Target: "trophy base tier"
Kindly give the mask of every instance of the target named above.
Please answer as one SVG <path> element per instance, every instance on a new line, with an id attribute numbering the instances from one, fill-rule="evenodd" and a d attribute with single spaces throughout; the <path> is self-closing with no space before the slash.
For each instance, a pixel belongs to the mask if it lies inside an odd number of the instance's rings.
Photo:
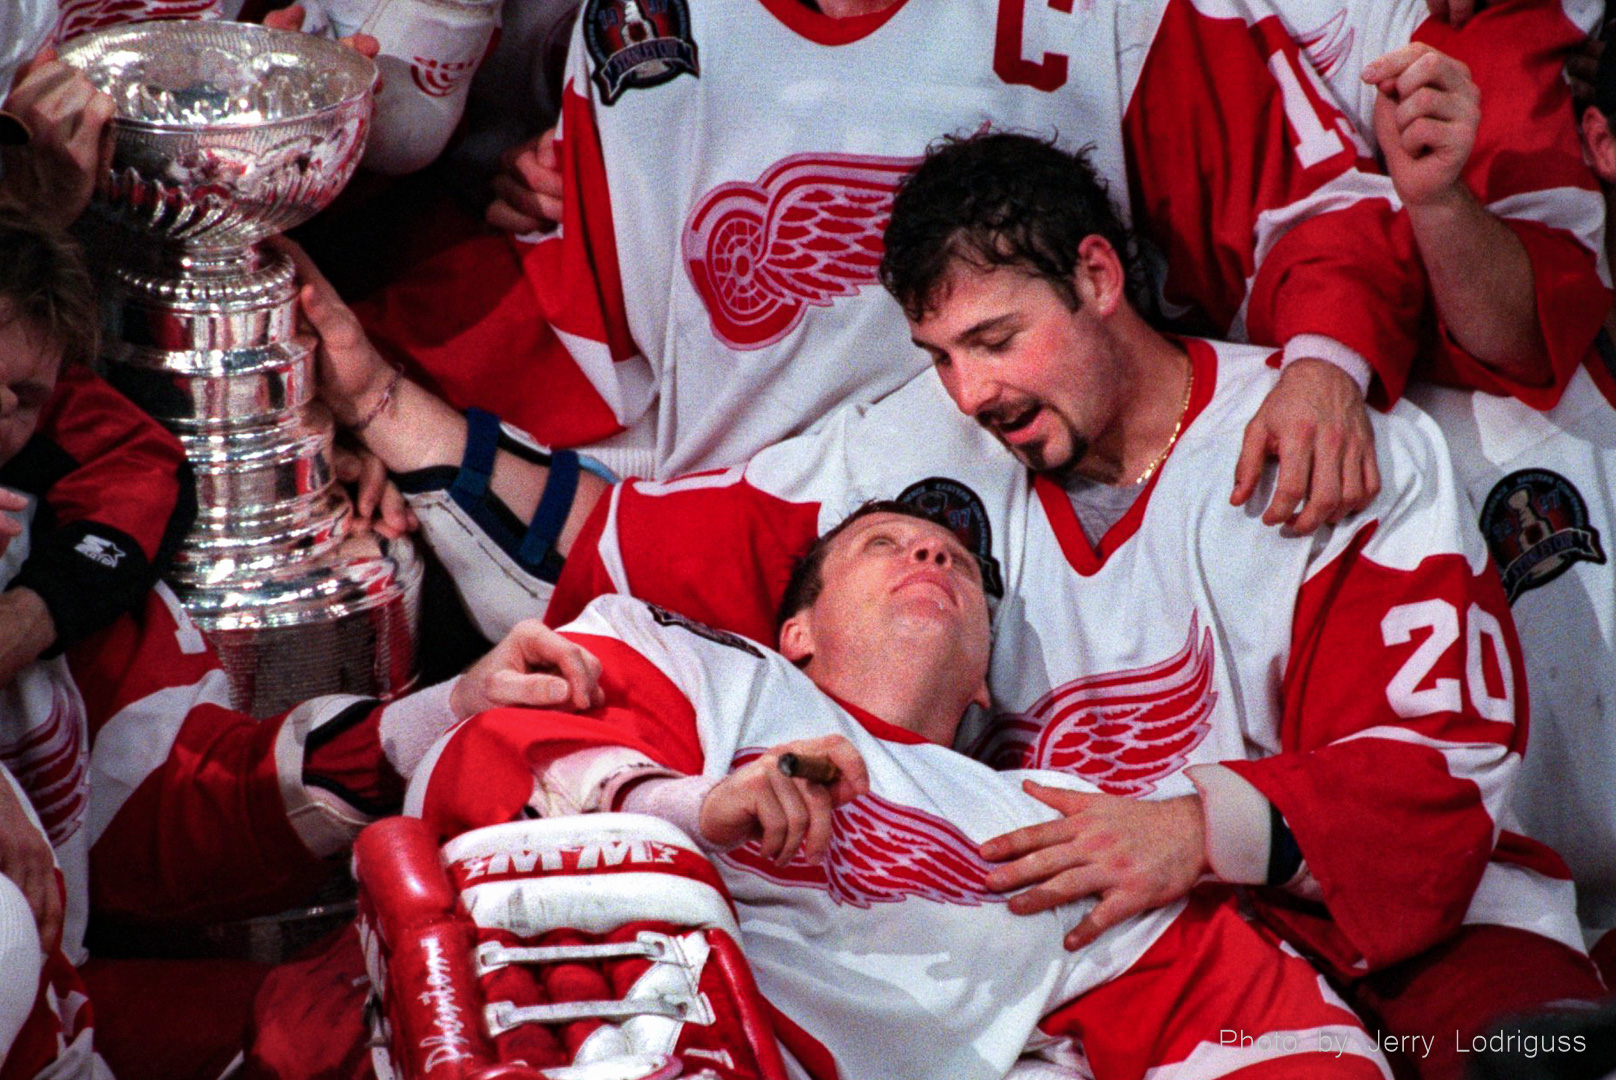
<path id="1" fill-rule="evenodd" d="M 422 567 L 408 539 L 388 542 L 384 554 L 330 554 L 258 578 L 224 577 L 211 583 L 184 575 L 173 584 L 188 613 L 216 651 L 228 677 L 232 706 L 259 718 L 274 715 L 318 695 L 345 694 L 390 699 L 408 691 L 415 677 Z"/>

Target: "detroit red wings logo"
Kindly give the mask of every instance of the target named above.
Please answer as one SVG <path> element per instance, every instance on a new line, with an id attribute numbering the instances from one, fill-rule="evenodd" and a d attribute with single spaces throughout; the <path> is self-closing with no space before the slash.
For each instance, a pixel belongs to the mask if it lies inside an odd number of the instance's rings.
<path id="1" fill-rule="evenodd" d="M 1079 678 L 1052 690 L 1025 712 L 1000 716 L 975 755 L 997 769 L 1028 768 L 1050 769 L 1083 777 L 1108 794 L 1140 797 L 1153 791 L 1158 781 L 1181 770 L 1191 751 L 1205 739 L 1218 695 L 1213 689 L 1214 655 L 1210 630 L 1201 631 L 1193 614 L 1184 647 L 1165 661 L 1145 667 Z"/>
<path id="2" fill-rule="evenodd" d="M 1297 46 L 1302 49 L 1316 70 L 1328 78 L 1350 56 L 1354 40 L 1355 30 L 1347 24 L 1347 10 L 1342 8 L 1328 20 L 1315 29 L 1298 34 L 1295 39 Z"/>
<path id="3" fill-rule="evenodd" d="M 422 92 L 432 97 L 445 97 L 452 93 L 474 68 L 474 60 L 443 61 L 417 56 L 412 58 L 411 70 L 412 80 Z"/>
<path id="4" fill-rule="evenodd" d="M 993 866 L 977 855 L 977 845 L 946 820 L 870 793 L 839 807 L 834 815 L 830 848 L 824 863 L 815 866 L 799 854 L 782 868 L 765 857 L 754 840 L 719 857 L 733 865 L 783 886 L 807 887 L 825 891 L 835 903 L 860 908 L 917 898 L 944 904 L 971 906 L 1004 902 L 1005 898 L 988 889 L 984 879 Z M 736 768 L 758 756 L 762 751 L 750 748 L 736 754 Z"/>
<path id="5" fill-rule="evenodd" d="M 0 745 L 0 761 L 25 791 L 53 846 L 58 846 L 76 832 L 86 812 L 88 800 L 87 755 L 84 751 L 82 718 L 74 701 L 62 687 L 52 683 L 50 709 L 43 722 L 30 727 L 13 740 Z"/>
<path id="6" fill-rule="evenodd" d="M 876 282 L 884 232 L 898 181 L 920 160 L 828 154 L 805 154 L 786 158 L 764 172 L 756 183 L 734 182 L 720 185 L 706 195 L 689 217 L 681 242 L 687 271 L 708 312 L 715 335 L 728 346 L 742 351 L 765 347 L 780 340 L 800 323 L 808 306 L 825 307 Z"/>
<path id="7" fill-rule="evenodd" d="M 61 6 L 55 33 L 56 41 L 63 42 L 90 30 L 108 26 L 158 19 L 198 19 L 219 13 L 220 0 L 65 0 Z"/>

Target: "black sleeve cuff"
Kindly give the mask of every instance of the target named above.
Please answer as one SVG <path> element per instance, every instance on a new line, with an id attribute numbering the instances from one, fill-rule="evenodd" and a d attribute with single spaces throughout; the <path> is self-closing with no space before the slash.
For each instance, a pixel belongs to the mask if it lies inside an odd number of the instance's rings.
<path id="1" fill-rule="evenodd" d="M 53 656 L 105 627 L 138 604 L 156 581 L 156 573 L 133 538 L 120 530 L 93 521 L 81 521 L 32 535 L 29 557 L 9 585 L 30 588 L 41 597 L 54 622 L 57 638 L 45 656 Z"/>

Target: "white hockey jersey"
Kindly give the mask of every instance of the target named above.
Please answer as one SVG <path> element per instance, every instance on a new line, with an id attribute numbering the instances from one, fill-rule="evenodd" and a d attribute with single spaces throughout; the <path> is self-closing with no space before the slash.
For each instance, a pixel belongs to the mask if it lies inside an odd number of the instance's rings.
<path id="1" fill-rule="evenodd" d="M 1163 251 L 1170 302 L 1197 307 L 1203 327 L 1246 327 L 1253 339 L 1283 342 L 1305 332 L 1341 341 L 1385 370 L 1394 392 L 1409 361 L 1424 294 L 1407 236 L 1393 227 L 1390 181 L 1362 170 L 1368 148 L 1346 137 L 1324 150 L 1306 137 L 1315 127 L 1351 131 L 1271 10 L 1257 0 L 1147 0 L 1083 5 L 1069 12 L 1022 0 L 899 3 L 876 15 L 834 21 L 792 0 L 590 0 L 575 29 L 560 128 L 565 213 L 558 232 L 515 241 L 493 236 L 446 253 L 362 312 L 381 347 L 419 363 L 452 401 L 491 409 L 551 446 L 587 444 L 645 420 L 655 441 L 640 458 L 612 459 L 622 473 L 658 477 L 734 463 L 815 422 L 840 402 L 876 399 L 927 366 L 899 310 L 877 283 L 881 239 L 896 184 L 936 137 L 992 126 L 1057 136 L 1065 147 L 1093 146 L 1091 160 L 1126 214 L 1131 202 Z"/>
<path id="2" fill-rule="evenodd" d="M 990 681 L 997 717 L 973 751 L 994 764 L 1050 768 L 1083 776 L 1113 795 L 1147 795 L 1194 764 L 1222 763 L 1245 778 L 1285 814 L 1328 909 L 1277 912 L 1293 937 L 1346 972 L 1417 954 L 1468 918 L 1523 926 L 1577 945 L 1565 886 L 1499 861 L 1488 868 L 1523 739 L 1520 646 L 1484 546 L 1470 527 L 1436 426 L 1411 407 L 1373 418 L 1385 471 L 1382 495 L 1363 513 L 1310 537 L 1291 537 L 1226 501 L 1241 429 L 1275 378 L 1261 350 L 1189 340 L 1196 384 L 1182 438 L 1141 497 L 1093 549 L 1062 488 L 1021 468 L 983 431 L 959 415 L 930 374 L 870 408 L 839 413 L 819 431 L 761 454 L 749 466 L 660 484 L 639 481 L 613 490 L 576 544 L 550 610 L 553 623 L 572 617 L 593 594 L 624 591 L 762 640 L 773 636 L 773 609 L 795 558 L 818 533 L 869 497 L 914 499 L 947 517 L 1001 588 Z M 1223 848 L 1267 852 L 1267 817 L 1232 830 Z"/>
<path id="3" fill-rule="evenodd" d="M 1550 845 L 1566 859 L 1577 885 L 1580 920 L 1592 936 L 1616 927 L 1616 743 L 1616 573 L 1608 548 L 1616 515 L 1616 448 L 1611 445 L 1616 378 L 1595 360 L 1575 374 L 1556 408 L 1540 413 L 1514 399 L 1422 386 L 1410 397 L 1437 420 L 1449 442 L 1475 517 L 1500 569 L 1522 640 L 1531 704 L 1531 741 L 1515 790 L 1513 808 L 1529 835 Z"/>
<path id="4" fill-rule="evenodd" d="M 780 654 L 630 598 L 605 596 L 566 629 L 603 659 L 609 702 L 619 681 L 638 683 L 626 705 L 606 709 L 605 720 L 651 750 L 650 759 L 717 780 L 773 745 L 835 733 L 851 740 L 869 768 L 870 793 L 838 809 L 829 856 L 820 866 L 799 857 L 778 868 L 752 842 L 714 860 L 737 908 L 744 946 L 765 999 L 828 1050 L 844 1077 L 891 1076 L 892 1034 L 933 1053 L 926 1074 L 962 1078 L 1003 1077 L 1035 1036 L 1040 1018 L 1130 967 L 1183 909 L 1182 901 L 1126 921 L 1080 952 L 1066 952 L 1061 940 L 1078 912 L 1068 909 L 1018 917 L 983 883 L 990 866 L 977 855 L 978 844 L 1013 828 L 1053 819 L 1056 813 L 1020 790 L 1024 775 L 1075 790 L 1094 790 L 1072 775 L 1001 773 L 830 698 Z M 477 798 L 464 782 L 467 761 L 450 756 L 427 760 L 407 806 L 433 822 L 435 800 Z M 561 771 L 553 795 L 576 806 L 588 793 L 589 779 Z M 761 935 L 771 941 L 766 949 L 747 944 Z M 544 776 L 531 753 L 525 763 Z"/>

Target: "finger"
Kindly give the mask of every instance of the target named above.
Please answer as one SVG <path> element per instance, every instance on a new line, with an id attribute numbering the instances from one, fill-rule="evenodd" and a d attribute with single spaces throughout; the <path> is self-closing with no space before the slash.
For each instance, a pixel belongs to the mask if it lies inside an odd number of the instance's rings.
<path id="1" fill-rule="evenodd" d="M 1341 502 L 1341 478 L 1344 437 L 1335 428 L 1324 428 L 1316 439 L 1314 463 L 1311 473 L 1311 483 L 1304 507 L 1291 523 L 1292 528 L 1301 533 L 1311 533 L 1327 521 L 1333 520 L 1338 516 Z"/>
<path id="2" fill-rule="evenodd" d="M 0 510 L 20 511 L 26 508 L 28 504 L 28 497 L 19 492 L 0 486 Z"/>
<path id="3" fill-rule="evenodd" d="M 538 231 L 544 223 L 539 220 L 519 213 L 501 200 L 496 200 L 485 210 L 485 221 L 494 228 L 511 233 L 522 234 Z"/>
<path id="4" fill-rule="evenodd" d="M 393 483 L 384 481 L 381 498 L 380 509 L 381 517 L 384 528 L 378 530 L 391 539 L 395 540 L 410 530 L 408 506 L 403 495 Z"/>
<path id="5" fill-rule="evenodd" d="M 801 781 L 794 781 L 808 809 L 808 825 L 802 842 L 801 853 L 806 860 L 813 863 L 821 863 L 830 847 L 834 822 L 834 807 L 831 793 L 825 786 Z"/>
<path id="6" fill-rule="evenodd" d="M 807 831 L 809 823 L 809 809 L 797 782 L 786 777 L 775 768 L 768 773 L 768 781 L 784 815 L 785 826 L 779 849 L 773 856 L 776 865 L 785 865 L 796 854 Z"/>
<path id="7" fill-rule="evenodd" d="M 1042 847 L 1014 860 L 995 867 L 984 879 L 988 888 L 995 892 L 1008 892 L 1053 881 L 1062 874 L 1092 864 L 1090 853 L 1079 838 L 1066 842 Z"/>
<path id="8" fill-rule="evenodd" d="M 1120 890 L 1115 890 L 1102 897 L 1101 901 L 1092 909 L 1066 937 L 1064 946 L 1070 951 L 1075 951 L 1089 945 L 1104 932 L 1130 916 L 1144 910 L 1144 906 Z"/>
<path id="9" fill-rule="evenodd" d="M 1006 905 L 1013 915 L 1029 915 L 1052 909 L 1096 894 L 1115 885 L 1114 877 L 1098 866 L 1085 864 L 1071 868 L 1036 886 L 1010 898 Z"/>
<path id="10" fill-rule="evenodd" d="M 301 5 L 295 3 L 285 8 L 265 13 L 261 25 L 274 29 L 293 31 L 300 31 L 304 21 L 305 12 Z"/>
<path id="11" fill-rule="evenodd" d="M 359 500 L 361 513 L 368 519 L 374 518 L 387 484 L 387 478 L 385 466 L 378 457 L 366 453 L 361 460 L 361 473 L 359 485 Z"/>
<path id="12" fill-rule="evenodd" d="M 38 64 L 25 75 L 19 73 L 5 102 L 7 109 L 20 115 L 32 125 L 42 120 L 41 108 L 44 101 L 78 74 L 76 70 L 53 59 Z"/>
<path id="13" fill-rule="evenodd" d="M 1364 504 L 1367 505 L 1379 495 L 1381 488 L 1381 478 L 1376 454 L 1372 445 L 1363 460 L 1364 489 L 1365 488 Z"/>
<path id="14" fill-rule="evenodd" d="M 1454 134 L 1449 126 L 1436 121 L 1421 118 L 1414 121 L 1403 130 L 1399 141 L 1405 152 L 1416 158 L 1454 144 Z"/>
<path id="15" fill-rule="evenodd" d="M 14 85 L 20 84 L 34 72 L 58 59 L 58 53 L 54 46 L 45 46 L 20 67 L 14 79 Z"/>
<path id="16" fill-rule="evenodd" d="M 1368 503 L 1364 478 L 1363 455 L 1361 448 L 1355 447 L 1345 457 L 1342 464 L 1342 479 L 1341 502 L 1337 516 L 1330 524 L 1337 524 L 1343 517 L 1362 510 Z"/>
<path id="17" fill-rule="evenodd" d="M 565 679 L 547 673 L 500 670 L 489 675 L 487 697 L 492 706 L 555 708 L 567 703 L 570 691 Z"/>
<path id="18" fill-rule="evenodd" d="M 1243 505 L 1250 500 L 1260 479 L 1267 453 L 1269 438 L 1265 417 L 1259 415 L 1251 420 L 1246 427 L 1239 456 L 1236 465 L 1234 486 L 1230 499 L 1231 505 Z"/>
<path id="19" fill-rule="evenodd" d="M 1469 79 L 1469 68 L 1457 59 L 1422 45 L 1423 52 L 1412 60 L 1396 79 L 1396 94 L 1400 100 L 1413 94 L 1424 85 L 1447 91 L 1456 90 Z"/>
<path id="20" fill-rule="evenodd" d="M 599 665 L 597 661 L 592 669 L 585 659 L 593 659 L 586 651 L 576 646 L 560 654 L 558 664 L 562 676 L 569 686 L 573 703 L 579 709 L 590 709 L 599 695 Z"/>
<path id="21" fill-rule="evenodd" d="M 1312 467 L 1312 431 L 1298 432 L 1289 440 L 1282 440 L 1279 455 L 1279 470 L 1273 496 L 1261 519 L 1268 525 L 1279 525 L 1289 521 L 1294 517 L 1297 508 L 1309 489 L 1309 479 Z"/>
<path id="22" fill-rule="evenodd" d="M 774 860 L 783 846 L 787 827 L 785 813 L 774 790 L 771 774 L 778 771 L 772 762 L 761 781 L 761 787 L 757 794 L 755 815 L 759 831 L 758 843 L 761 852 L 766 859 Z"/>
<path id="23" fill-rule="evenodd" d="M 1399 128 L 1405 128 L 1419 118 L 1425 117 L 1441 121 L 1455 121 L 1463 114 L 1466 103 L 1458 92 L 1443 91 L 1430 86 L 1422 86 L 1404 98 L 1396 105 L 1395 116 Z"/>
<path id="24" fill-rule="evenodd" d="M 357 484 L 364 466 L 361 455 L 344 446 L 338 445 L 333 447 L 333 468 L 338 481 L 347 484 Z"/>
<path id="25" fill-rule="evenodd" d="M 1078 829 L 1069 818 L 1063 818 L 1028 826 L 991 838 L 980 845 L 979 853 L 985 861 L 1005 863 L 1045 848 L 1065 843 L 1077 837 Z"/>
<path id="26" fill-rule="evenodd" d="M 497 201 L 502 202 L 517 214 L 532 217 L 542 215 L 541 197 L 518 180 L 508 176 L 498 175 L 493 178 L 491 185 L 497 197 Z"/>
<path id="27" fill-rule="evenodd" d="M 1393 82 L 1403 74 L 1413 63 L 1430 50 L 1429 46 L 1418 42 L 1414 42 L 1390 51 L 1368 62 L 1363 69 L 1362 78 L 1367 83 L 1381 85 L 1382 90 L 1388 88 L 1381 84 Z"/>
<path id="28" fill-rule="evenodd" d="M 374 60 L 380 52 L 379 41 L 371 35 L 363 33 L 357 33 L 339 39 L 339 43 L 352 49 L 368 59 Z M 382 82 L 379 75 L 374 91 L 378 93 L 382 90 Z"/>

